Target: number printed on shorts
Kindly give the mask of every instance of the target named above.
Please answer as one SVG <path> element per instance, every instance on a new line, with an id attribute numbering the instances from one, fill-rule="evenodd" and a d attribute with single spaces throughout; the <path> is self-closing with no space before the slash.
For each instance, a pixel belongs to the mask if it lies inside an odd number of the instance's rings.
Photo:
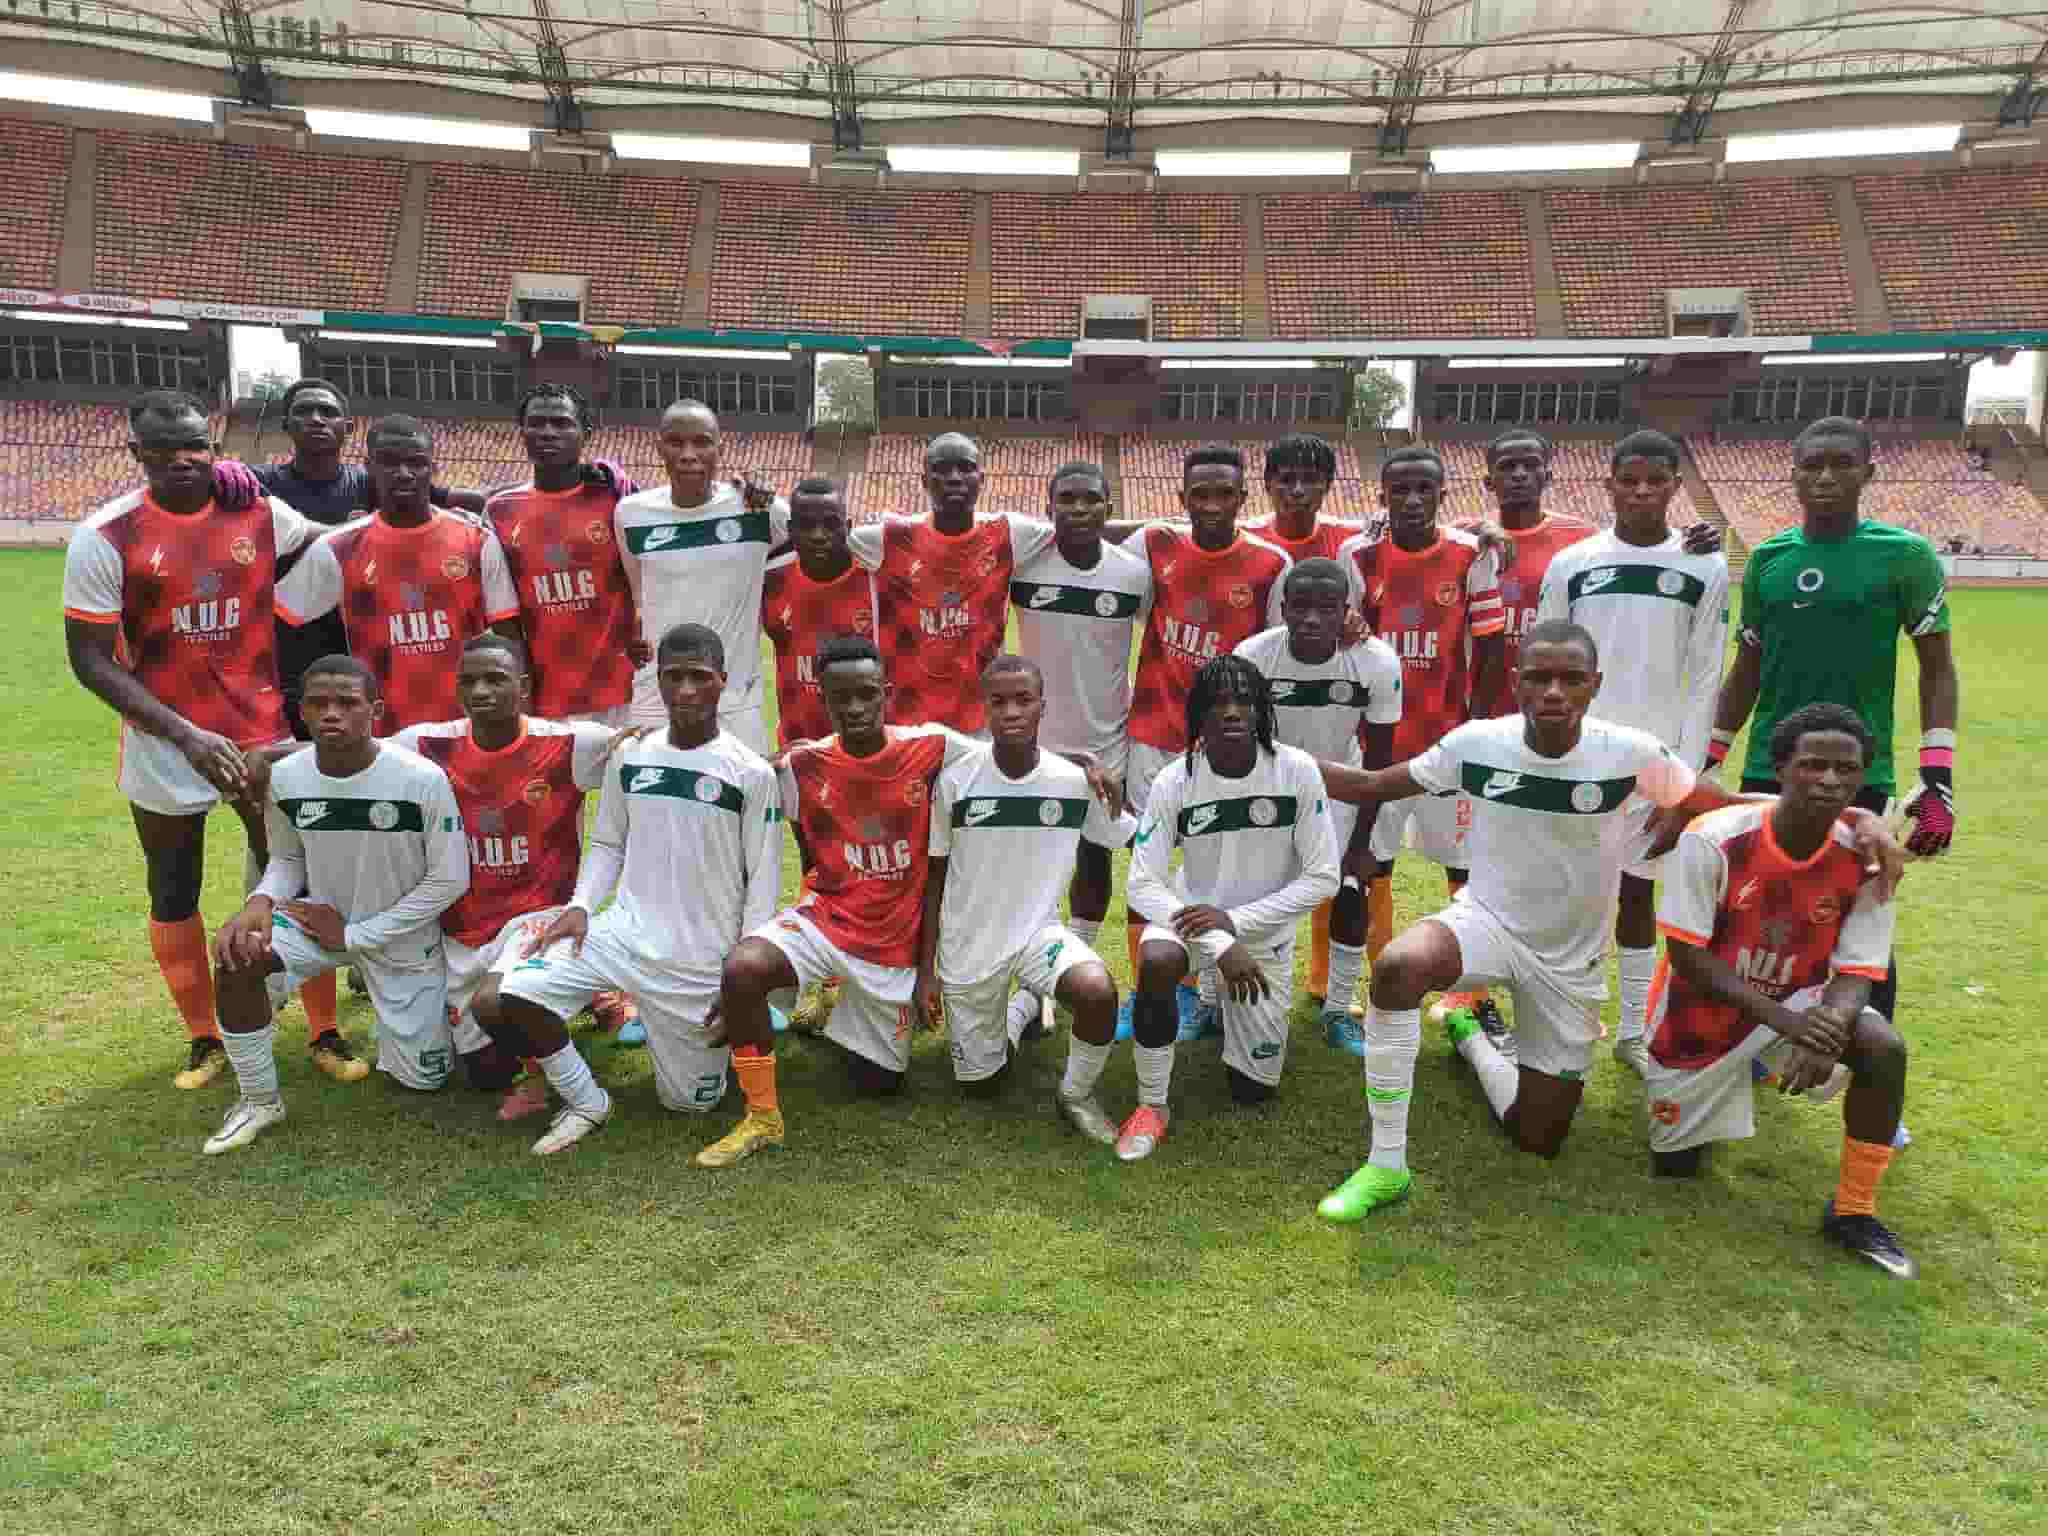
<path id="1" fill-rule="evenodd" d="M 719 1072 L 699 1074 L 690 1095 L 691 1103 L 707 1106 L 716 1105 L 723 1097 L 725 1088 L 725 1073 Z"/>

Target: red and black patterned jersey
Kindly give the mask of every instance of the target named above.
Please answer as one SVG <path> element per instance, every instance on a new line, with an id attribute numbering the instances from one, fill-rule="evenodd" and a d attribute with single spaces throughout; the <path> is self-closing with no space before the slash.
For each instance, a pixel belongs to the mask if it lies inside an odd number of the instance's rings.
<path id="1" fill-rule="evenodd" d="M 277 672 L 273 604 L 275 559 L 296 550 L 315 529 L 284 503 L 264 498 L 237 512 L 212 503 L 191 514 L 171 514 L 139 490 L 106 505 L 81 525 L 69 543 L 64 582 L 64 611 L 68 618 L 120 626 L 115 653 L 154 697 L 199 729 L 217 733 L 244 747 L 273 743 L 289 736 Z"/>
<path id="2" fill-rule="evenodd" d="M 1279 531 L 1275 522 L 1269 519 L 1246 527 L 1243 531 L 1280 549 L 1295 563 L 1312 558 L 1338 559 L 1347 543 L 1362 534 L 1363 526 L 1358 523 L 1319 518 L 1309 537 L 1299 541 L 1290 539 Z"/>
<path id="3" fill-rule="evenodd" d="M 942 533 L 927 519 L 885 518 L 881 524 L 852 529 L 848 539 L 857 560 L 875 572 L 878 637 L 892 691 L 891 718 L 907 723 L 938 722 L 964 732 L 979 732 L 986 725 L 979 682 L 983 669 L 1001 651 L 1007 628 L 1010 578 L 1016 564 L 1037 554 L 1051 539 L 1051 526 L 1004 514 L 979 520 L 957 536 Z"/>
<path id="4" fill-rule="evenodd" d="M 774 647 L 776 659 L 776 694 L 780 741 L 820 740 L 835 733 L 816 678 L 816 656 L 824 641 L 841 636 L 875 637 L 875 593 L 873 575 L 854 563 L 834 581 L 818 582 L 805 575 L 795 553 L 775 557 L 766 570 L 763 592 L 762 627 Z"/>
<path id="5" fill-rule="evenodd" d="M 1398 762 L 1422 753 L 1472 715 L 1469 638 L 1499 633 L 1504 623 L 1491 554 L 1482 555 L 1471 535 L 1446 529 L 1427 548 L 1417 551 L 1402 550 L 1391 538 L 1349 545 L 1346 557 L 1357 572 L 1367 624 L 1393 648 L 1403 665 L 1403 716 L 1394 736 L 1393 757 Z"/>
<path id="6" fill-rule="evenodd" d="M 1153 598 L 1142 639 L 1133 686 L 1129 739 L 1169 753 L 1186 748 L 1186 700 L 1196 674 L 1206 662 L 1228 653 L 1255 634 L 1280 622 L 1282 579 L 1293 563 L 1284 551 L 1242 531 L 1225 549 L 1201 550 L 1185 527 L 1154 523 L 1139 532 L 1153 576 Z"/>
<path id="7" fill-rule="evenodd" d="M 1823 984 L 1836 972 L 1882 981 L 1887 973 L 1894 929 L 1894 904 L 1879 902 L 1846 830 L 1838 826 L 1811 858 L 1795 861 L 1778 846 L 1770 823 L 1777 801 L 1754 801 L 1726 807 L 1695 819 L 1681 836 L 1662 887 L 1658 918 L 1668 944 L 1653 981 L 1649 1017 L 1650 1051 L 1664 1066 L 1693 1070 L 1718 1060 L 1750 1034 L 1752 1026 L 1737 1009 L 1694 990 L 1669 964 L 1669 945 L 1684 944 L 1710 949 L 1750 986 L 1778 1001 Z"/>
<path id="8" fill-rule="evenodd" d="M 1541 586 L 1550 562 L 1558 552 L 1596 533 L 1595 526 L 1582 520 L 1558 514 L 1545 514 L 1534 528 L 1512 531 L 1515 558 L 1499 576 L 1498 585 L 1504 620 L 1505 662 L 1488 697 L 1474 696 L 1471 709 L 1472 718 L 1491 718 L 1518 712 L 1514 696 L 1514 673 L 1518 665 L 1521 633 L 1536 620 Z M 1469 522 L 1458 525 L 1461 532 L 1475 533 L 1480 524 Z"/>
<path id="9" fill-rule="evenodd" d="M 785 816 L 797 826 L 812 862 L 809 889 L 797 906 L 832 943 L 857 958 L 888 966 L 915 966 L 927 869 L 932 787 L 940 771 L 970 745 L 935 727 L 891 727 L 885 747 L 869 757 L 847 755 L 834 735 L 817 746 L 790 753 L 781 774 Z"/>
<path id="10" fill-rule="evenodd" d="M 277 609 L 288 622 L 302 624 L 340 607 L 351 654 L 369 666 L 380 682 L 384 706 L 375 731 L 382 737 L 412 724 L 447 719 L 457 715 L 456 678 L 462 645 L 494 624 L 519 615 L 500 542 L 493 533 L 464 518 L 438 511 L 424 525 L 400 527 L 375 516 L 360 518 L 319 538 L 277 588 Z"/>
<path id="11" fill-rule="evenodd" d="M 631 702 L 634 669 L 626 649 L 637 635 L 635 606 L 612 530 L 613 494 L 600 486 L 581 485 L 556 493 L 525 484 L 490 498 L 484 516 L 499 540 L 517 597 L 522 631 L 533 674 L 533 709 L 538 716 L 557 718 L 596 714 Z"/>
<path id="12" fill-rule="evenodd" d="M 574 892 L 581 853 L 582 806 L 586 791 L 599 787 L 613 732 L 596 724 L 571 725 L 529 717 L 514 742 L 494 752 L 476 746 L 467 719 L 412 726 L 400 734 L 399 743 L 439 766 L 451 782 L 470 845 L 469 890 L 441 916 L 443 930 L 472 949 L 487 944 L 511 921 L 544 908 L 568 903 Z"/>

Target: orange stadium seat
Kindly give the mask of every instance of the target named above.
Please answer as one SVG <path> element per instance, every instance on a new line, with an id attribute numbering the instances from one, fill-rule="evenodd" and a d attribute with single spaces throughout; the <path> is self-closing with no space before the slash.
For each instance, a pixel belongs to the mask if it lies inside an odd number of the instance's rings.
<path id="1" fill-rule="evenodd" d="M 1664 290 L 1677 287 L 1732 286 L 1748 289 L 1755 331 L 1772 335 L 1857 329 L 1853 291 L 1828 181 L 1818 179 L 1732 181 L 1721 185 L 1647 188 L 1551 189 L 1544 192 L 1567 333 L 1576 335 L 1643 336 L 1666 334 Z"/>
<path id="2" fill-rule="evenodd" d="M 679 178 L 437 163 L 430 167 L 427 216 L 419 264 L 419 309 L 455 315 L 502 316 L 514 272 L 573 273 L 591 279 L 584 314 L 593 321 L 665 325 L 680 320 L 699 196 L 696 184 Z"/>
<path id="3" fill-rule="evenodd" d="M 716 327 L 806 328 L 877 333 L 957 335 L 963 332 L 967 282 L 973 247 L 973 195 L 966 191 L 854 190 L 726 181 L 719 186 L 718 225 L 711 281 L 710 323 Z"/>
<path id="4" fill-rule="evenodd" d="M 402 160 L 295 151 L 290 148 L 130 133 L 104 127 L 97 132 L 94 285 L 106 291 L 194 300 L 367 310 L 383 310 L 403 203 L 406 166 Z"/>
<path id="5" fill-rule="evenodd" d="M 997 336 L 1075 338 L 1080 332 L 1082 300 L 1090 295 L 1142 294 L 1152 298 L 1153 336 L 1160 339 L 1236 338 L 1242 331 L 1244 234 L 1238 197 L 1227 193 L 1158 193 L 992 194 L 990 219 L 992 326 Z"/>
<path id="6" fill-rule="evenodd" d="M 59 252 L 62 244 L 71 149 L 71 129 L 62 125 L 18 119 L 0 120 L 0 172 L 10 189 L 10 215 L 0 227 L 0 284 L 46 289 L 56 285 Z"/>
<path id="7" fill-rule="evenodd" d="M 2048 239 L 2048 167 L 2031 166 L 1855 178 L 1854 189 L 1865 216 L 1871 251 L 1894 327 L 1901 329 L 2036 327 L 2048 313 L 2048 262 L 2042 258 Z"/>
<path id="8" fill-rule="evenodd" d="M 1520 203 L 1513 192 L 1431 192 L 1402 204 L 1374 205 L 1357 195 L 1268 196 L 1263 207 L 1263 234 L 1272 330 L 1276 337 L 1377 336 L 1478 336 L 1516 338 L 1535 335 L 1534 279 L 1529 240 Z"/>

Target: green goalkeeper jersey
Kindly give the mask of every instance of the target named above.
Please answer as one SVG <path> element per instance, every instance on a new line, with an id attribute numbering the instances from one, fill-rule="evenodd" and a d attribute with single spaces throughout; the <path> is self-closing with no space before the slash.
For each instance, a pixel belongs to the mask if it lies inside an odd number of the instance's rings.
<path id="1" fill-rule="evenodd" d="M 1745 778 L 1776 781 L 1768 745 L 1776 721 L 1807 703 L 1827 701 L 1853 708 L 1876 735 L 1876 751 L 1865 782 L 1872 788 L 1894 793 L 1893 724 L 1898 632 L 1916 637 L 1949 630 L 1945 573 L 1930 542 L 1918 534 L 1877 522 L 1862 521 L 1845 540 L 1813 541 L 1797 525 L 1761 543 L 1751 555 L 1743 580 L 1740 641 L 1761 653 L 1761 680 L 1744 769 Z"/>

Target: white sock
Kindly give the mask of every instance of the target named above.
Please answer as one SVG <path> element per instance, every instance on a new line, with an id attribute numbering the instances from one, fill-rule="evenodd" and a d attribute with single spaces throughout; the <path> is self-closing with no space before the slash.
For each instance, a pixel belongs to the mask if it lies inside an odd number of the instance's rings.
<path id="1" fill-rule="evenodd" d="M 1008 1004 L 1006 1014 L 1006 1032 L 1013 1049 L 1020 1044 L 1023 1034 L 1042 1014 L 1043 1000 L 1037 993 L 1020 986 L 1014 992 Z"/>
<path id="2" fill-rule="evenodd" d="M 274 1051 L 275 1026 L 267 1023 L 262 1029 L 243 1033 L 221 1032 L 223 1044 L 236 1074 L 242 1097 L 249 1100 L 278 1101 L 281 1095 Z"/>
<path id="3" fill-rule="evenodd" d="M 565 1105 L 595 1114 L 608 1113 L 611 1104 L 610 1096 L 595 1080 L 573 1042 L 549 1056 L 539 1058 L 539 1063 L 549 1084 Z"/>
<path id="4" fill-rule="evenodd" d="M 1059 1091 L 1064 1098 L 1073 1099 L 1085 1097 L 1093 1092 L 1104 1070 L 1112 1049 L 1111 1045 L 1095 1045 L 1070 1037 L 1070 1049 Z"/>
<path id="5" fill-rule="evenodd" d="M 1502 1119 L 1518 1097 L 1519 1071 L 1515 1063 L 1507 1060 L 1486 1036 L 1483 1030 L 1474 1029 L 1456 1044 L 1457 1051 L 1472 1067 L 1496 1117 Z"/>
<path id="6" fill-rule="evenodd" d="M 458 1054 L 468 1055 L 485 1048 L 489 1043 L 489 1038 L 480 1026 L 471 1010 L 466 1007 L 454 1023 L 452 1031 L 452 1042 Z"/>
<path id="7" fill-rule="evenodd" d="M 1348 1010 L 1355 998 L 1364 963 L 1364 948 L 1339 944 L 1333 940 L 1330 945 L 1330 956 L 1328 986 L 1325 1006 L 1330 1009 Z"/>
<path id="8" fill-rule="evenodd" d="M 1160 1047 L 1149 1047 L 1133 1042 L 1139 1103 L 1157 1108 L 1167 1108 L 1176 1045 L 1172 1042 Z"/>
<path id="9" fill-rule="evenodd" d="M 1366 1016 L 1364 1065 L 1371 1134 L 1370 1165 L 1392 1170 L 1404 1170 L 1408 1118 L 1416 1062 L 1421 1042 L 1421 1009 L 1385 1010 L 1369 1003 Z"/>
<path id="10" fill-rule="evenodd" d="M 1102 920 L 1093 920 L 1070 918 L 1066 925 L 1071 931 L 1093 950 L 1099 951 L 1097 942 L 1102 924 Z"/>
<path id="11" fill-rule="evenodd" d="M 1218 971 L 1213 968 L 1205 968 L 1199 971 L 1197 988 L 1200 999 L 1205 1006 L 1213 1008 L 1219 1006 L 1220 992 Z"/>
<path id="12" fill-rule="evenodd" d="M 1641 1039 L 1646 1033 L 1649 997 L 1657 965 L 1657 951 L 1654 945 L 1640 949 L 1617 946 L 1620 1002 L 1618 1036 L 1620 1040 Z"/>

